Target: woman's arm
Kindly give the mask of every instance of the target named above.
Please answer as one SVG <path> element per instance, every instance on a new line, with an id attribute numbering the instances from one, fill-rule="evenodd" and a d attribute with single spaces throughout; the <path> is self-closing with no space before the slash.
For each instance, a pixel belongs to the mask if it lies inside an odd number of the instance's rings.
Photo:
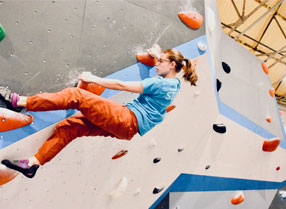
<path id="1" fill-rule="evenodd" d="M 84 82 L 91 82 L 109 89 L 124 91 L 134 92 L 135 93 L 143 93 L 143 87 L 141 82 L 137 81 L 130 81 L 126 82 L 114 79 L 111 79 L 101 78 L 97 76 L 93 75 L 89 72 L 84 72 L 79 76 L 79 80 L 83 81 Z"/>

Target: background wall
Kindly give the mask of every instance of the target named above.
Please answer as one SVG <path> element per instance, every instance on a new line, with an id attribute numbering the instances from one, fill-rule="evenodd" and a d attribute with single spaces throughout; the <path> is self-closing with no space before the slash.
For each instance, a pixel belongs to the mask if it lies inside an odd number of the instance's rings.
<path id="1" fill-rule="evenodd" d="M 6 37 L 0 44 L 1 49 L 0 54 L 1 71 L 0 85 L 7 86 L 12 90 L 20 93 L 29 95 L 44 91 L 52 92 L 57 91 L 67 86 L 73 86 L 77 79 L 79 73 L 83 71 L 91 71 L 99 76 L 105 76 L 136 63 L 135 53 L 148 49 L 157 42 L 165 49 L 173 47 L 204 34 L 204 26 L 199 30 L 191 30 L 184 25 L 177 16 L 178 11 L 189 10 L 196 10 L 204 15 L 204 5 L 198 0 L 194 1 L 188 0 L 149 0 L 145 1 L 135 0 L 86 0 L 82 1 L 74 0 L 44 0 L 38 1 L 2 0 L 0 6 L 0 20 L 7 33 Z"/>

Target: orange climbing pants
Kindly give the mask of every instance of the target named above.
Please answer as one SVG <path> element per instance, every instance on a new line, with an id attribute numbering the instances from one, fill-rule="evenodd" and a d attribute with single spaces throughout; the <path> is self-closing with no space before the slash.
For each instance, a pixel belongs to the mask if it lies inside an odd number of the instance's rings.
<path id="1" fill-rule="evenodd" d="M 107 99 L 101 97 L 85 90 L 78 88 L 68 88 L 56 93 L 44 93 L 33 96 L 27 98 L 27 110 L 32 111 L 45 111 L 52 110 L 75 109 L 79 110 L 81 112 L 58 123 L 51 137 L 46 140 L 35 156 L 42 165 L 49 161 L 69 143 L 75 138 L 83 136 L 106 136 L 115 137 L 119 139 L 123 139 L 130 140 L 138 131 L 138 124 L 134 113 L 125 106 Z"/>

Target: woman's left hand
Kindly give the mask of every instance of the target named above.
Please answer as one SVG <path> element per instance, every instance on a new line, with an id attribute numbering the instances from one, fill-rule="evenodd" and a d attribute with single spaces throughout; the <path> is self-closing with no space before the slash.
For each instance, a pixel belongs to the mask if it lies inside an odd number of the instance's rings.
<path id="1" fill-rule="evenodd" d="M 161 50 L 160 46 L 157 44 L 151 48 L 147 50 L 147 53 L 151 56 L 156 59 L 159 59 L 160 58 Z"/>

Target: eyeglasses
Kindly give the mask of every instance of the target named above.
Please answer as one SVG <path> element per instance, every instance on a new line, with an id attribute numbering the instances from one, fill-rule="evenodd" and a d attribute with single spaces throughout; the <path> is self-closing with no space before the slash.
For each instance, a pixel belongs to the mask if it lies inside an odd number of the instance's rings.
<path id="1" fill-rule="evenodd" d="M 156 60 L 158 61 L 156 62 L 161 63 L 166 62 L 170 62 L 170 60 L 160 58 Z"/>

